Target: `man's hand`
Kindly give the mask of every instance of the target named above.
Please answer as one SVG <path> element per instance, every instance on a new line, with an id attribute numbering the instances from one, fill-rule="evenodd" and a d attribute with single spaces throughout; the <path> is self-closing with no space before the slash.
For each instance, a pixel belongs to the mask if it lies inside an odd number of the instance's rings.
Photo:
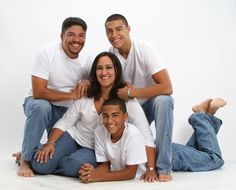
<path id="1" fill-rule="evenodd" d="M 151 171 L 151 170 L 147 171 L 140 177 L 140 180 L 143 180 L 145 182 L 152 183 L 158 181 L 158 177 L 156 171 L 154 170 Z"/>
<path id="2" fill-rule="evenodd" d="M 81 80 L 79 84 L 78 83 L 77 92 L 77 97 L 78 99 L 83 97 L 86 96 L 87 96 L 88 89 L 90 88 L 90 82 L 87 80 Z"/>
<path id="3" fill-rule="evenodd" d="M 94 168 L 91 164 L 87 163 L 84 163 L 83 167 L 82 165 L 79 171 L 79 175 L 81 182 L 85 183 L 89 183 L 94 181 L 95 173 L 96 173 Z"/>

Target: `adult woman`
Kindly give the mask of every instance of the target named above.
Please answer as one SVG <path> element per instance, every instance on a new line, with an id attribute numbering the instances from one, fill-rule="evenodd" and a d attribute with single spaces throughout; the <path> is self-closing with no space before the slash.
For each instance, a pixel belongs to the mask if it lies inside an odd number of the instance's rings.
<path id="1" fill-rule="evenodd" d="M 60 120 L 55 124 L 47 142 L 36 153 L 33 160 L 31 162 L 32 169 L 38 173 L 43 174 L 50 174 L 50 173 L 68 176 L 77 176 L 80 168 L 85 162 L 96 166 L 96 161 L 94 151 L 94 131 L 100 122 L 101 107 L 103 103 L 108 97 L 117 96 L 117 90 L 125 85 L 122 78 L 122 68 L 118 58 L 114 54 L 107 52 L 101 52 L 95 59 L 92 66 L 89 79 L 90 79 L 91 87 L 88 93 L 88 96 L 75 101 Z M 152 182 L 158 179 L 155 170 L 155 153 L 154 144 L 150 128 L 143 111 L 136 99 L 130 99 L 126 104 L 129 115 L 128 121 L 138 127 L 144 135 L 148 160 L 147 165 L 147 170 L 142 177 L 146 181 Z"/>

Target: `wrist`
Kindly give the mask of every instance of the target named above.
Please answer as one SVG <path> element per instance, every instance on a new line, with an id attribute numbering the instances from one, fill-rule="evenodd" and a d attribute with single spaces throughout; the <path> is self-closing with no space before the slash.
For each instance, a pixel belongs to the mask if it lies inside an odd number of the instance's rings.
<path id="1" fill-rule="evenodd" d="M 51 144 L 55 146 L 56 143 L 52 141 L 49 141 L 49 140 L 44 144 Z"/>

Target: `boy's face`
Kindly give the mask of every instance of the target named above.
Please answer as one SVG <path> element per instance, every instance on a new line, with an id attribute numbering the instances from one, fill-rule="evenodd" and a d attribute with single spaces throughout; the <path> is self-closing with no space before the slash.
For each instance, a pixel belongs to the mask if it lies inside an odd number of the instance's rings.
<path id="1" fill-rule="evenodd" d="M 112 46 L 116 48 L 116 49 L 120 49 L 126 46 L 128 42 L 129 45 L 130 39 L 129 33 L 130 31 L 130 27 L 125 25 L 122 21 L 123 20 L 115 20 L 113 21 L 109 21 L 105 24 L 106 32 L 107 37 Z"/>
<path id="2" fill-rule="evenodd" d="M 103 123 L 106 128 L 111 135 L 114 136 L 122 136 L 123 130 L 125 128 L 125 124 L 124 124 L 128 117 L 128 114 L 121 111 L 119 105 L 106 105 L 102 107 L 102 113 Z"/>

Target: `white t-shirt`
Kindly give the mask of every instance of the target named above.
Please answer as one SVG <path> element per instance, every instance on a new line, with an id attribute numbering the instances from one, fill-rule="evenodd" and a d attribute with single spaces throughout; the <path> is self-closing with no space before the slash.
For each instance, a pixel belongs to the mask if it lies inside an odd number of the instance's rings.
<path id="1" fill-rule="evenodd" d="M 140 88 L 150 86 L 154 84 L 155 84 L 155 82 L 152 77 L 152 75 L 166 68 L 165 67 L 165 66 L 154 47 L 147 43 L 142 42 L 133 40 L 132 43 L 130 51 L 128 55 L 127 59 L 126 59 L 120 54 L 118 50 L 113 47 L 110 48 L 109 51 L 115 54 L 119 59 L 122 65 L 123 71 L 123 73 L 125 81 L 132 83 L 136 88 Z M 147 100 L 145 99 L 139 99 L 139 102 L 142 104 Z"/>
<path id="2" fill-rule="evenodd" d="M 101 125 L 102 119 L 96 110 L 94 103 L 94 98 L 90 98 L 84 97 L 73 102 L 61 119 L 58 120 L 54 126 L 54 128 L 58 128 L 63 131 L 67 131 L 76 142 L 82 146 L 94 149 L 94 131 L 97 126 Z M 126 104 L 129 116 L 128 118 L 128 122 L 134 124 L 142 133 L 145 139 L 145 145 L 154 147 L 154 142 L 151 130 L 147 120 L 143 111 L 140 105 L 136 99 L 131 99 Z"/>
<path id="3" fill-rule="evenodd" d="M 74 59 L 69 58 L 65 53 L 60 42 L 55 44 L 51 44 L 44 47 L 40 50 L 36 57 L 35 62 L 33 66 L 31 75 L 44 79 L 48 81 L 48 88 L 53 90 L 65 92 L 69 92 L 76 87 L 80 80 L 84 79 L 88 79 L 88 77 L 92 64 L 92 57 L 86 50 L 82 49 L 80 53 L 78 58 Z M 68 107 L 72 101 L 62 101 L 60 102 L 51 102 L 56 105 Z M 32 96 L 32 86 L 27 93 L 25 97 Z"/>
<path id="4" fill-rule="evenodd" d="M 110 161 L 111 165 L 111 171 L 118 171 L 124 169 L 126 165 L 135 165 L 137 164 L 141 166 L 142 164 L 142 167 L 139 167 L 138 170 L 137 174 L 139 175 L 143 173 L 143 167 L 144 163 L 147 162 L 147 158 L 146 154 L 144 141 L 143 136 L 139 130 L 134 125 L 127 123 L 123 132 L 122 136 L 120 140 L 114 143 L 111 141 L 111 137 L 106 128 L 102 125 L 96 128 L 95 133 L 95 150 L 97 162 L 105 162 Z M 141 169 L 142 171 L 139 170 Z"/>

